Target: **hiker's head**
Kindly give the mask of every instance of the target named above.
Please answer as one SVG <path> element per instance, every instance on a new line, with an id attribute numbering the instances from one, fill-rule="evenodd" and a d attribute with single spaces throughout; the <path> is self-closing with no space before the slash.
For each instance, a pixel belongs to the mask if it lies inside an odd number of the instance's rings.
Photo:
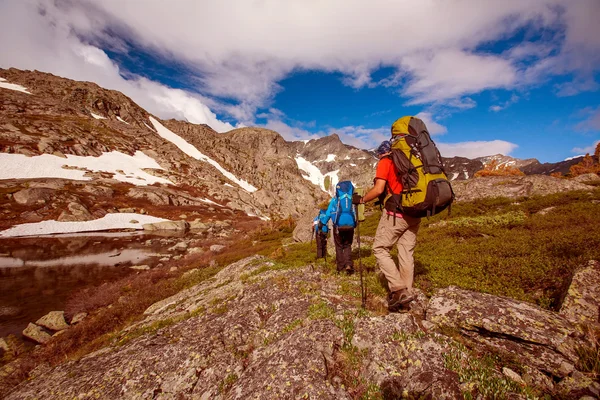
<path id="1" fill-rule="evenodd" d="M 380 144 L 376 150 L 376 153 L 379 158 L 381 158 L 387 155 L 391 152 L 391 145 L 390 141 L 386 140 Z"/>

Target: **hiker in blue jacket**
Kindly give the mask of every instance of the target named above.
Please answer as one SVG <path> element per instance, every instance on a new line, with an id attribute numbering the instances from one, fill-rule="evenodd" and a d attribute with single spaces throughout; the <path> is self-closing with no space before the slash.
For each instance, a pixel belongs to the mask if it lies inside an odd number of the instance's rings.
<path id="1" fill-rule="evenodd" d="M 333 227 L 333 234 L 336 251 L 336 263 L 338 272 L 344 271 L 348 274 L 354 273 L 354 265 L 351 256 L 351 250 L 354 234 L 354 229 L 356 226 L 356 216 L 354 208 L 352 204 L 352 196 L 354 192 L 354 187 L 350 181 L 341 181 L 336 186 L 336 193 L 330 202 L 326 214 L 327 220 L 331 219 Z"/>
<path id="2" fill-rule="evenodd" d="M 314 233 L 317 246 L 317 258 L 326 258 L 327 247 L 328 227 L 328 218 L 325 210 L 320 210 L 318 215 L 314 218 L 313 223 L 313 233 Z"/>

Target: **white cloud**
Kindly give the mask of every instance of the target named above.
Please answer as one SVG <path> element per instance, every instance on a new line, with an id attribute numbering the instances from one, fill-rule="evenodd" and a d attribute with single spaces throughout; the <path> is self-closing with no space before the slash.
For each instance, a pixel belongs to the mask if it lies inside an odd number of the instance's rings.
<path id="1" fill-rule="evenodd" d="M 542 81 L 552 75 L 576 74 L 575 84 L 558 92 L 564 94 L 593 89 L 594 81 L 586 79 L 598 71 L 600 64 L 600 2 L 593 0 L 564 1 L 560 0 L 517 0 L 495 1 L 464 0 L 455 2 L 421 1 L 404 2 L 347 0 L 307 1 L 178 0 L 166 6 L 164 0 L 82 0 L 76 1 L 25 0 L 0 2 L 0 66 L 43 70 L 74 79 L 94 81 L 105 87 L 122 91 L 157 116 L 184 118 L 192 122 L 208 124 L 220 132 L 232 129 L 231 124 L 219 120 L 213 112 L 226 113 L 245 125 L 253 123 L 257 109 L 270 106 L 281 87 L 279 82 L 293 72 L 314 70 L 341 73 L 344 84 L 357 88 L 384 85 L 394 87 L 413 104 L 446 103 L 461 108 L 474 107 L 474 100 L 464 97 L 487 89 L 514 88 Z M 156 56 L 185 65 L 187 78 L 195 91 L 174 90 L 153 81 L 135 76 L 121 77 L 122 73 L 98 46 L 102 45 L 126 55 L 131 42 Z M 534 43 L 525 42 L 499 55 L 479 48 L 511 37 L 521 29 L 527 29 L 534 33 L 559 32 Z M 382 66 L 397 70 L 392 76 L 374 82 L 372 73 Z M 408 14 L 413 26 L 430 27 L 425 29 L 404 29 L 401 23 Z M 292 128 L 285 135 L 306 136 L 299 128 Z"/>
<path id="2" fill-rule="evenodd" d="M 450 157 L 459 156 L 473 159 L 474 158 L 498 154 L 508 155 L 518 147 L 516 144 L 500 140 L 495 140 L 491 141 L 475 141 L 456 143 L 436 143 L 443 157 Z"/>
<path id="3" fill-rule="evenodd" d="M 63 58 L 82 37 L 109 45 L 116 50 L 126 51 L 126 39 L 164 56 L 185 63 L 198 73 L 198 87 L 204 94 L 234 99 L 240 104 L 227 107 L 242 122 L 249 120 L 257 107 L 266 105 L 281 88 L 277 82 L 295 70 L 340 71 L 344 76 L 343 82 L 353 87 L 373 86 L 371 73 L 381 66 L 395 67 L 403 78 L 392 82 L 416 104 L 454 99 L 489 88 L 511 87 L 523 82 L 549 74 L 598 69 L 600 27 L 597 23 L 600 5 L 596 0 L 580 0 L 567 3 L 559 0 L 510 1 L 484 2 L 472 0 L 441 4 L 433 1 L 395 2 L 375 0 L 367 4 L 359 0 L 301 1 L 283 3 L 277 0 L 254 2 L 231 0 L 218 1 L 178 0 L 165 7 L 163 0 L 129 1 L 117 0 L 62 2 L 53 3 L 49 0 L 29 0 L 21 2 L 4 2 L 1 15 L 4 33 L 23 32 L 19 37 L 4 34 L 2 63 L 18 57 L 36 58 L 37 65 L 53 71 L 78 68 L 68 68 L 69 57 Z M 562 33 L 539 43 L 519 46 L 503 55 L 495 55 L 476 50 L 478 46 L 506 38 L 527 25 L 539 30 L 560 28 Z M 399 31 L 399 22 L 409 14 L 415 25 L 426 25 L 435 29 L 402 29 L 402 34 L 391 34 Z M 88 62 L 106 70 L 105 61 L 94 53 L 78 54 Z M 32 33 L 36 33 L 38 47 L 19 47 Z M 520 61 L 526 59 L 532 60 L 535 66 L 525 68 Z M 551 60 L 540 61 L 542 55 L 554 54 Z M 39 16 L 38 9 L 45 9 L 45 16 Z M 451 25 L 447 21 L 461 21 Z"/>
<path id="4" fill-rule="evenodd" d="M 173 118 L 184 119 L 194 123 L 206 123 L 216 130 L 222 132 L 234 129 L 231 124 L 220 121 L 216 116 L 203 102 L 202 97 L 179 89 L 173 89 L 159 83 L 137 76 L 124 79 L 118 67 L 103 50 L 84 43 L 72 33 L 69 27 L 75 20 L 81 22 L 86 16 L 74 20 L 68 21 L 52 17 L 51 13 L 59 11 L 48 6 L 46 16 L 39 15 L 37 6 L 40 2 L 31 0 L 20 2 L 4 2 L 0 4 L 0 66 L 42 70 L 77 80 L 92 81 L 106 88 L 120 91 L 132 98 L 141 106 L 162 118 Z M 14 32 L 24 32 L 16 36 Z"/>
<path id="5" fill-rule="evenodd" d="M 576 129 L 582 131 L 600 131 L 600 106 L 596 108 L 588 108 L 581 110 L 580 114 L 585 116 L 585 119 L 583 121 L 576 125 Z"/>
<path id="6" fill-rule="evenodd" d="M 572 153 L 580 155 L 590 154 L 594 155 L 595 151 L 596 148 L 600 142 L 600 140 L 595 142 L 591 145 L 586 147 L 576 147 L 572 149 Z"/>
<path id="7" fill-rule="evenodd" d="M 489 110 L 494 112 L 498 112 L 507 108 L 511 105 L 515 103 L 520 99 L 517 95 L 513 94 L 510 99 L 500 104 L 498 104 L 490 106 Z"/>
<path id="8" fill-rule="evenodd" d="M 427 127 L 431 135 L 437 135 L 447 133 L 447 128 L 444 126 L 434 121 L 431 112 L 421 112 L 416 115 L 416 117 L 421 119 Z"/>

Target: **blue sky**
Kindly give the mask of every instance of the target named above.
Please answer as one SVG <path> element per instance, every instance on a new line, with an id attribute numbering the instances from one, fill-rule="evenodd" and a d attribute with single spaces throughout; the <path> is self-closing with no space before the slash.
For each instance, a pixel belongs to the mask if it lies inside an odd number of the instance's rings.
<path id="1" fill-rule="evenodd" d="M 259 126 L 276 130 L 288 140 L 309 139 L 337 133 L 345 143 L 370 149 L 388 136 L 391 123 L 403 115 L 416 115 L 425 120 L 444 156 L 460 155 L 471 158 L 499 153 L 521 158 L 536 158 L 543 162 L 554 162 L 592 151 L 600 136 L 600 0 L 489 0 L 417 0 L 413 1 L 311 0 L 221 0 L 178 0 L 167 3 L 161 0 L 56 0 L 5 0 L 0 3 L 0 66 L 46 71 L 73 79 L 93 81 L 104 87 L 119 90 L 158 117 L 184 119 L 194 123 L 207 123 L 221 133 L 239 126 Z"/>

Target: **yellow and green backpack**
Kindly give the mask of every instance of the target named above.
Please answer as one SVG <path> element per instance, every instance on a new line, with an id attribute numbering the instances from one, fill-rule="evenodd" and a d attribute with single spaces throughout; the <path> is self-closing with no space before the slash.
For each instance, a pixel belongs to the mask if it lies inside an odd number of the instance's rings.
<path id="1" fill-rule="evenodd" d="M 390 211 L 414 217 L 426 217 L 434 215 L 449 207 L 453 201 L 454 195 L 451 185 L 444 170 L 442 158 L 425 125 L 421 119 L 410 116 L 405 116 L 395 121 L 391 126 L 392 140 L 392 152 L 391 157 L 397 170 L 399 180 L 403 186 L 402 193 L 393 193 L 388 185 L 389 194 L 384 207 Z"/>

